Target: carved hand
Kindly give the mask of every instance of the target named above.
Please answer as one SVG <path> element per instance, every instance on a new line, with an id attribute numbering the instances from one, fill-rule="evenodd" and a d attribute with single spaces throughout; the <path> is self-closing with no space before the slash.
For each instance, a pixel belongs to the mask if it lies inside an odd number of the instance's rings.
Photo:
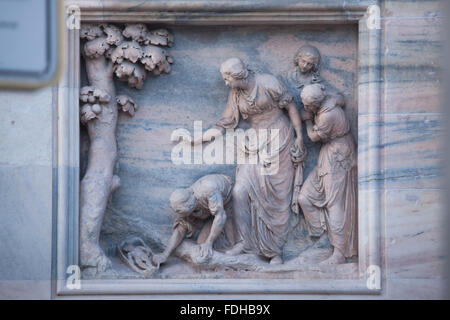
<path id="1" fill-rule="evenodd" d="M 200 244 L 200 256 L 205 259 L 209 259 L 212 255 L 213 254 L 212 243 L 207 242 Z"/>
<path id="2" fill-rule="evenodd" d="M 212 137 L 212 136 L 209 132 L 209 130 L 205 132 L 199 137 L 194 138 L 196 139 L 192 139 L 192 144 L 195 145 L 202 144 L 202 143 L 211 141 Z"/>
<path id="3" fill-rule="evenodd" d="M 301 137 L 297 137 L 295 141 L 293 146 L 292 146 L 290 151 L 291 153 L 291 159 L 294 164 L 297 164 L 302 162 L 305 160 L 307 152 L 306 151 L 303 140 Z"/>
<path id="4" fill-rule="evenodd" d="M 159 267 L 161 263 L 162 264 L 165 263 L 168 257 L 163 253 L 159 254 L 157 254 L 152 257 L 152 261 L 155 266 Z"/>
<path id="5" fill-rule="evenodd" d="M 199 137 L 201 138 L 192 139 L 192 141 L 191 141 L 193 145 L 203 144 L 202 143 L 204 142 L 203 137 Z"/>
<path id="6" fill-rule="evenodd" d="M 304 121 L 309 120 L 313 120 L 314 115 L 312 115 L 314 114 L 305 110 L 302 110 L 301 113 L 301 119 Z"/>

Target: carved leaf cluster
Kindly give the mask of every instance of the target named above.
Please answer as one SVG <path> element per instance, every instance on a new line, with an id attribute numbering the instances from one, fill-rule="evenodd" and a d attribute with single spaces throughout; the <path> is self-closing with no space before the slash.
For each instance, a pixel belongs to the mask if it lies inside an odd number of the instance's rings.
<path id="1" fill-rule="evenodd" d="M 107 103 L 111 100 L 111 96 L 103 90 L 90 86 L 86 86 L 80 89 L 80 100 L 83 104 L 80 111 L 80 119 L 83 124 L 85 124 L 91 120 L 96 119 L 103 109 L 103 105 Z"/>
<path id="2" fill-rule="evenodd" d="M 130 116 L 134 116 L 135 113 L 138 108 L 138 105 L 128 96 L 124 95 L 120 95 L 116 97 L 116 101 L 119 108 L 119 110 L 129 114 Z"/>
<path id="3" fill-rule="evenodd" d="M 145 24 L 128 24 L 121 28 L 115 25 L 105 24 L 99 25 L 83 25 L 80 32 L 80 37 L 85 40 L 84 49 L 84 54 L 87 58 L 96 59 L 103 56 L 112 61 L 114 68 L 114 72 L 118 79 L 122 81 L 127 82 L 130 87 L 141 89 L 147 76 L 147 72 L 157 75 L 170 72 L 173 60 L 161 46 L 170 48 L 173 44 L 173 37 L 166 29 L 160 29 L 149 31 Z"/>

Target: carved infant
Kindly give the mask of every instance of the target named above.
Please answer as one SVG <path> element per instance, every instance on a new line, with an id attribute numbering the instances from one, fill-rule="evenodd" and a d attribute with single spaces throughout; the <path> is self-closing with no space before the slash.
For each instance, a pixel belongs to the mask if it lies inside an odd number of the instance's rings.
<path id="1" fill-rule="evenodd" d="M 200 246 L 200 256 L 206 260 L 212 255 L 213 245 L 217 249 L 225 249 L 231 246 L 235 243 L 234 229 L 229 215 L 231 212 L 231 196 L 233 185 L 232 178 L 221 174 L 211 174 L 203 177 L 198 180 L 189 188 L 175 190 L 170 197 L 170 205 L 172 209 L 178 216 L 173 225 L 173 233 L 164 252 L 153 256 L 153 263 L 157 265 L 164 263 L 171 254 L 181 243 L 187 237 L 197 237 L 197 242 Z"/>

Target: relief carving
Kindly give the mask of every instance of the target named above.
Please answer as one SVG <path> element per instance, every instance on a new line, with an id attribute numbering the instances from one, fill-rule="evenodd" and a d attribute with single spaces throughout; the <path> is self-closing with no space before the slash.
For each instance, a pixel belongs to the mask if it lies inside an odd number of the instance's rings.
<path id="1" fill-rule="evenodd" d="M 341 96 L 327 95 L 325 87 L 320 84 L 307 85 L 302 91 L 301 97 L 305 110 L 301 115 L 306 124 L 308 136 L 314 142 L 322 142 L 321 148 L 317 164 L 306 180 L 301 189 L 298 199 L 306 220 L 310 236 L 319 237 L 326 232 L 333 247 L 333 255 L 323 263 L 337 264 L 345 262 L 345 258 L 349 258 L 357 254 L 357 170 L 357 161 L 355 148 L 348 120 L 342 108 L 344 105 Z"/>
<path id="2" fill-rule="evenodd" d="M 99 245 L 99 237 L 104 214 L 110 196 L 120 185 L 120 178 L 114 173 L 117 157 L 116 129 L 119 109 L 133 117 L 137 107 L 136 103 L 130 98 L 126 96 L 116 96 L 116 91 L 113 79 L 114 75 L 121 81 L 127 82 L 131 88 L 141 89 L 149 71 L 156 75 L 170 72 L 170 65 L 173 61 L 161 46 L 170 46 L 174 43 L 172 36 L 165 30 L 148 31 L 144 24 L 132 24 L 122 27 L 103 23 L 102 25 L 83 25 L 80 31 L 82 54 L 84 58 L 89 86 L 80 89 L 81 112 L 81 122 L 87 127 L 90 142 L 87 169 L 80 185 L 80 264 L 84 274 L 94 276 L 109 270 L 112 264 Z"/>
<path id="3" fill-rule="evenodd" d="M 283 84 L 275 77 L 269 74 L 259 73 L 254 73 L 247 69 L 242 61 L 237 58 L 231 58 L 223 63 L 220 69 L 223 78 L 227 86 L 231 87 L 228 102 L 222 115 L 216 126 L 223 129 L 236 129 L 240 116 L 250 123 L 251 128 L 264 129 L 279 129 L 279 148 L 275 151 L 278 155 L 278 172 L 274 174 L 264 174 L 264 163 L 238 165 L 236 171 L 236 181 L 233 191 L 233 216 L 239 237 L 238 242 L 228 254 L 254 253 L 269 259 L 271 264 L 278 264 L 282 263 L 281 251 L 286 238 L 288 223 L 290 218 L 291 196 L 295 171 L 302 168 L 301 163 L 306 155 L 306 151 L 303 144 L 302 131 L 300 116 L 291 96 Z M 262 148 L 270 148 L 270 138 L 259 144 L 258 157 Z M 207 131 L 204 136 L 204 142 L 210 139 Z M 287 117 L 283 110 L 287 111 Z"/>
<path id="4" fill-rule="evenodd" d="M 213 253 L 213 245 L 216 250 L 225 249 L 235 244 L 236 240 L 235 229 L 231 219 L 232 212 L 231 205 L 231 195 L 233 187 L 233 183 L 231 178 L 227 176 L 218 174 L 211 174 L 203 177 L 194 183 L 191 187 L 184 189 L 176 189 L 170 196 L 170 205 L 173 211 L 177 214 L 178 218 L 174 222 L 173 229 L 173 233 L 164 252 L 153 256 L 153 263 L 158 266 L 166 261 L 167 259 L 181 243 L 186 238 L 191 238 L 197 233 L 196 238 L 196 242 L 199 246 L 197 252 L 192 253 L 194 256 L 198 252 L 197 263 L 207 262 L 211 257 Z"/>
<path id="5" fill-rule="evenodd" d="M 213 127 L 188 143 L 193 146 L 208 144 L 231 131 L 237 130 L 243 121 L 251 127 L 245 132 L 254 132 L 256 140 L 244 139 L 238 146 L 246 161 L 237 165 L 235 178 L 213 172 L 200 178 L 187 188 L 174 189 L 169 198 L 170 206 L 175 216 L 172 233 L 162 252 L 155 254 L 140 237 L 132 235 L 117 245 L 117 254 L 125 265 L 144 277 L 153 277 L 168 264 L 171 256 L 186 261 L 198 270 L 230 270 L 263 273 L 292 272 L 300 270 L 311 272 L 318 266 L 325 272 L 334 272 L 357 254 L 357 155 L 348 119 L 344 111 L 345 103 L 344 96 L 326 84 L 320 75 L 321 54 L 317 48 L 308 45 L 300 48 L 294 59 L 296 67 L 282 81 L 272 74 L 252 71 L 240 58 L 229 58 L 220 65 L 220 73 L 226 86 L 230 87 L 227 101 L 221 116 Z M 82 268 L 88 276 L 96 276 L 111 268 L 111 263 L 99 245 L 100 230 L 105 210 L 112 192 L 120 186 L 120 179 L 114 172 L 117 156 L 116 130 L 118 110 L 134 116 L 139 106 L 127 95 L 116 95 L 113 79 L 114 75 L 132 88 L 141 89 L 149 71 L 154 75 L 169 73 L 173 60 L 163 48 L 173 45 L 173 36 L 163 28 L 149 32 L 144 24 L 131 24 L 123 27 L 113 25 L 85 26 L 80 30 L 89 85 L 80 89 L 81 123 L 87 127 L 90 143 L 88 167 L 80 186 L 80 255 Z M 292 229 L 292 221 L 300 221 L 308 235 L 309 247 L 299 250 L 297 258 L 283 261 L 283 248 Z M 302 131 L 304 124 L 309 138 L 314 144 L 320 144 L 320 153 L 315 167 L 304 181 L 304 171 L 307 154 Z M 349 271 L 357 268 L 355 263 L 347 263 Z"/>
<path id="6" fill-rule="evenodd" d="M 306 85 L 315 83 L 319 83 L 323 81 L 320 75 L 320 68 L 321 56 L 319 51 L 316 47 L 309 45 L 305 45 L 300 48 L 294 58 L 294 70 L 288 73 L 287 78 L 287 82 L 293 85 L 297 90 L 301 90 Z"/>

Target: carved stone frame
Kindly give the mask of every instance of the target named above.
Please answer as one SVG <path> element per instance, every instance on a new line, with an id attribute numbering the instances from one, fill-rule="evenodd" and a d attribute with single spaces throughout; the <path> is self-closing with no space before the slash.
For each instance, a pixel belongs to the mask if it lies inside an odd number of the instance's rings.
<path id="1" fill-rule="evenodd" d="M 359 280 L 315 280 L 227 279 L 183 280 L 165 279 L 129 280 L 81 280 L 81 289 L 67 289 L 66 284 L 66 270 L 69 265 L 78 265 L 79 187 L 79 106 L 78 101 L 80 78 L 80 54 L 79 29 L 67 30 L 66 70 L 58 86 L 57 111 L 54 176 L 54 194 L 53 285 L 55 297 L 97 295 L 105 296 L 136 295 L 160 296 L 170 294 L 175 295 L 210 294 L 349 294 L 366 295 L 381 294 L 381 286 L 371 290 L 367 285 L 371 265 L 381 271 L 382 255 L 382 219 L 384 209 L 381 205 L 383 192 L 381 183 L 382 161 L 379 149 L 381 133 L 378 123 L 382 121 L 381 102 L 380 52 L 381 48 L 381 29 L 367 28 L 367 8 L 372 4 L 378 5 L 378 1 L 334 1 L 333 5 L 319 4 L 309 1 L 299 4 L 284 6 L 275 1 L 270 4 L 252 4 L 232 1 L 226 2 L 165 2 L 155 1 L 142 3 L 137 1 L 82 1 L 70 0 L 68 5 L 76 5 L 81 9 L 81 22 L 113 22 L 122 23 L 126 21 L 183 25 L 215 25 L 346 24 L 350 23 L 358 25 L 358 120 L 359 132 L 366 132 L 367 136 L 358 138 L 358 174 L 359 212 L 358 216 L 359 250 Z"/>

